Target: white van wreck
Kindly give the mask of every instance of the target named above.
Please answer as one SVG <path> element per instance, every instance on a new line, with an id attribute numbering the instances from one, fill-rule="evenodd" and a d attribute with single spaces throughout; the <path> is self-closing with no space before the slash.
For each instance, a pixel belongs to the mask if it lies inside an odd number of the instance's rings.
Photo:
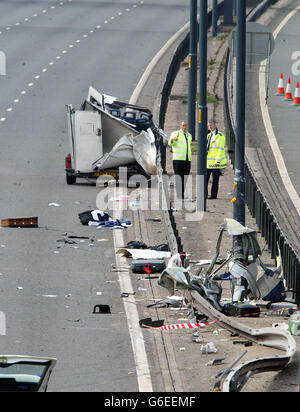
<path id="1" fill-rule="evenodd" d="M 67 105 L 68 131 L 70 146 L 70 153 L 65 157 L 66 184 L 75 184 L 77 178 L 96 178 L 103 175 L 111 176 L 118 180 L 118 168 L 126 165 L 128 179 L 135 174 L 140 174 L 148 176 L 157 174 L 156 160 L 157 154 L 156 144 L 159 138 L 165 139 L 164 133 L 153 124 L 151 111 L 145 107 L 138 106 L 119 101 L 114 97 L 100 93 L 91 86 L 87 98 L 83 103 L 80 110 L 75 110 L 72 105 Z"/>

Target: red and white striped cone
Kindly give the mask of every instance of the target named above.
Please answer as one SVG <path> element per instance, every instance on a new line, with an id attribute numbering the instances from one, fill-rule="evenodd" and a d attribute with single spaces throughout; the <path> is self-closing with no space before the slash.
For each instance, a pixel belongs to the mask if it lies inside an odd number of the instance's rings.
<path id="1" fill-rule="evenodd" d="M 293 100 L 291 90 L 291 85 L 290 78 L 288 78 L 286 89 L 285 96 L 283 100 L 285 101 L 289 101 Z"/>
<path id="2" fill-rule="evenodd" d="M 283 73 L 280 73 L 280 76 L 278 84 L 277 91 L 275 95 L 279 96 L 283 96 L 284 94 L 284 88 L 283 77 Z"/>
<path id="3" fill-rule="evenodd" d="M 293 102 L 291 105 L 297 105 L 297 107 L 300 103 L 300 96 L 299 81 L 298 83 L 297 81 L 296 86 Z"/>

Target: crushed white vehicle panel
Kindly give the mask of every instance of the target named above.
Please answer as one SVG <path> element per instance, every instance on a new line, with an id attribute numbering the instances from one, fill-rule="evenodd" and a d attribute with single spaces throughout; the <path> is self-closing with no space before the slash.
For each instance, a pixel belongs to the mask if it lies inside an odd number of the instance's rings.
<path id="1" fill-rule="evenodd" d="M 152 133 L 150 129 L 151 134 L 144 131 L 137 135 L 130 133 L 122 136 L 110 152 L 106 154 L 96 162 L 95 162 L 92 167 L 102 170 L 128 165 L 136 162 L 149 174 L 156 174 L 157 171 L 156 166 L 156 151 L 154 137 L 151 136 Z"/>

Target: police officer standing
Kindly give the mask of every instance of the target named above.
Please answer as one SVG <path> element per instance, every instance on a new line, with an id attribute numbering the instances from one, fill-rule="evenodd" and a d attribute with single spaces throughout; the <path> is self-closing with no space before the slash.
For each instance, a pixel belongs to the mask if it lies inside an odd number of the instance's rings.
<path id="1" fill-rule="evenodd" d="M 208 199 L 216 199 L 217 197 L 219 185 L 219 179 L 221 175 L 221 170 L 226 168 L 227 163 L 225 151 L 225 136 L 218 130 L 214 121 L 209 119 L 208 123 L 207 144 L 207 186 L 209 181 L 210 176 L 212 175 L 211 195 Z"/>
<path id="2" fill-rule="evenodd" d="M 184 198 L 184 187 L 185 189 L 184 181 L 184 177 L 190 174 L 192 156 L 191 153 L 191 148 L 192 136 L 187 130 L 187 122 L 182 121 L 180 125 L 180 129 L 172 132 L 169 140 L 168 145 L 172 147 L 173 157 L 173 166 L 174 174 L 180 176 L 181 180 L 181 197 Z M 177 189 L 177 195 L 179 194 Z"/>

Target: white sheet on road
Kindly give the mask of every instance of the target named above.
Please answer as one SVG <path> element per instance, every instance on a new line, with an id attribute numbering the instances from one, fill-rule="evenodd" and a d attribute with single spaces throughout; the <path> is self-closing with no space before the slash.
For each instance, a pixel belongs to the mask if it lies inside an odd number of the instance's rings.
<path id="1" fill-rule="evenodd" d="M 170 258 L 171 256 L 171 252 L 161 251 L 157 251 L 150 249 L 134 249 L 120 248 L 122 249 L 118 249 L 116 253 L 120 254 L 123 256 L 135 259 L 157 259 Z"/>

